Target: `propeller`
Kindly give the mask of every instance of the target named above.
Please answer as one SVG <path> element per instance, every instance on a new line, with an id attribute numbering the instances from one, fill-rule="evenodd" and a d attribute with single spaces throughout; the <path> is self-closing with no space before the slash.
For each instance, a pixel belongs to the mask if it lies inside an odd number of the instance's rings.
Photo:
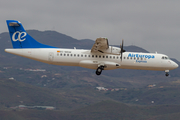
<path id="1" fill-rule="evenodd" d="M 121 60 L 122 61 L 123 52 L 125 52 L 127 51 L 123 49 L 123 45 L 124 41 L 122 38 L 122 46 L 120 43 L 121 53 L 121 58 L 120 56 Z"/>

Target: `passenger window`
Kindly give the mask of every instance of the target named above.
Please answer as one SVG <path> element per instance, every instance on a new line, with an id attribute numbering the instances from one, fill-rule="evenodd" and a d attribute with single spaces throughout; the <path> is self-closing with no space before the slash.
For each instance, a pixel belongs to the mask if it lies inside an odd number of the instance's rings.
<path id="1" fill-rule="evenodd" d="M 83 57 L 83 55 L 80 56 Z"/>
<path id="2" fill-rule="evenodd" d="M 161 58 L 164 59 L 164 56 Z"/>
<path id="3" fill-rule="evenodd" d="M 135 56 L 134 59 L 135 60 L 136 60 Z"/>
<path id="4" fill-rule="evenodd" d="M 69 56 L 69 54 L 66 55 Z"/>
<path id="5" fill-rule="evenodd" d="M 110 56 L 110 60 L 112 57 L 113 56 Z"/>
<path id="6" fill-rule="evenodd" d="M 66 56 L 66 54 L 63 55 Z"/>
<path id="7" fill-rule="evenodd" d="M 108 58 L 108 56 L 105 57 Z"/>
<path id="8" fill-rule="evenodd" d="M 140 59 L 143 60 L 143 58 Z"/>
<path id="9" fill-rule="evenodd" d="M 71 56 L 73 56 L 72 53 Z"/>
<path id="10" fill-rule="evenodd" d="M 96 54 L 96 59 L 98 57 Z"/>
<path id="11" fill-rule="evenodd" d="M 116 58 L 119 59 L 119 57 Z"/>
<path id="12" fill-rule="evenodd" d="M 62 56 L 62 54 L 59 55 Z"/>
<path id="13" fill-rule="evenodd" d="M 94 55 L 91 56 L 94 57 Z"/>
<path id="14" fill-rule="evenodd" d="M 79 54 L 76 56 L 79 57 Z"/>
<path id="15" fill-rule="evenodd" d="M 87 57 L 87 55 L 84 56 Z"/>
<path id="16" fill-rule="evenodd" d="M 73 55 L 76 57 L 76 54 Z"/>
<path id="17" fill-rule="evenodd" d="M 88 55 L 89 57 L 91 56 L 89 55 Z"/>
<path id="18" fill-rule="evenodd" d="M 126 59 L 126 57 L 123 58 Z"/>
<path id="19" fill-rule="evenodd" d="M 101 58 L 101 55 L 99 55 L 99 58 Z"/>
<path id="20" fill-rule="evenodd" d="M 115 59 L 115 56 L 113 56 L 113 59 Z"/>
<path id="21" fill-rule="evenodd" d="M 129 57 L 126 58 L 129 59 Z"/>
<path id="22" fill-rule="evenodd" d="M 102 57 L 105 58 L 105 56 Z"/>
<path id="23" fill-rule="evenodd" d="M 131 59 L 132 61 L 132 56 Z"/>

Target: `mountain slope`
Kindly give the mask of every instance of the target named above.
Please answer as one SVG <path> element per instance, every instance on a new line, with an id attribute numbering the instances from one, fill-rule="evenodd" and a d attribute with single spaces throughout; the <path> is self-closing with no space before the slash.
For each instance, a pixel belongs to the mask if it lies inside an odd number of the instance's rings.
<path id="1" fill-rule="evenodd" d="M 14 80 L 1 79 L 0 82 L 0 108 L 2 110 L 10 107 L 14 107 L 20 105 L 41 106 L 53 106 L 62 111 L 67 110 L 72 110 L 86 106 L 90 104 L 93 104 L 100 101 L 104 99 L 109 100 L 111 99 L 109 98 L 104 96 L 91 87 L 78 89 L 56 89 L 44 88 L 35 86 Z"/>
<path id="2" fill-rule="evenodd" d="M 0 111 L 0 119 L 3 120 L 12 120 L 10 119 L 17 120 L 24 120 L 22 119 L 31 120 L 60 120 L 58 119 L 65 120 L 90 120 L 94 119 L 103 120 L 118 120 L 116 119 L 123 120 L 168 120 L 172 119 L 175 120 L 179 120 L 180 114 L 180 106 L 170 106 L 166 105 L 162 106 L 149 106 L 145 107 L 139 106 L 129 106 L 122 103 L 111 101 L 102 101 L 100 102 L 90 106 L 72 111 L 51 111 L 33 110 L 13 111 Z"/>

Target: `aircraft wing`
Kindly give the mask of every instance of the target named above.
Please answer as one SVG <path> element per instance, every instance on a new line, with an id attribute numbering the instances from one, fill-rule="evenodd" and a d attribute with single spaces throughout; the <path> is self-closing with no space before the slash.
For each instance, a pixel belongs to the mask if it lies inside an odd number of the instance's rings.
<path id="1" fill-rule="evenodd" d="M 106 38 L 97 38 L 92 48 L 91 47 L 91 52 L 102 52 L 108 49 L 109 47 L 108 39 Z"/>

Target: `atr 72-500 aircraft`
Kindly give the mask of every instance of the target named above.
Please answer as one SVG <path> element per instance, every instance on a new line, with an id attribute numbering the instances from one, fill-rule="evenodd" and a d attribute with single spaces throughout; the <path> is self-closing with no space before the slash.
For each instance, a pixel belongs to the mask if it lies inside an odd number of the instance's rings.
<path id="1" fill-rule="evenodd" d="M 66 49 L 58 48 L 42 44 L 38 42 L 34 39 L 28 34 L 27 33 L 20 22 L 15 20 L 6 20 L 7 24 L 9 31 L 9 32 L 13 47 L 13 49 L 5 49 L 6 52 L 20 56 L 28 58 L 42 62 L 50 64 L 58 65 L 71 66 L 78 66 L 91 69 L 95 69 L 97 76 L 101 74 L 102 70 L 109 70 L 121 68 L 122 69 L 131 69 L 150 70 L 165 71 L 167 77 L 169 74 L 169 70 L 173 70 L 179 66 L 174 61 L 170 60 L 168 56 L 163 54 L 153 53 L 126 52 L 123 48 L 123 40 L 121 46 L 120 44 L 120 48 L 111 46 L 109 46 L 108 39 L 106 38 L 97 38 L 94 44 L 91 49 L 92 50 L 84 50 L 73 48 L 75 49 Z"/>

